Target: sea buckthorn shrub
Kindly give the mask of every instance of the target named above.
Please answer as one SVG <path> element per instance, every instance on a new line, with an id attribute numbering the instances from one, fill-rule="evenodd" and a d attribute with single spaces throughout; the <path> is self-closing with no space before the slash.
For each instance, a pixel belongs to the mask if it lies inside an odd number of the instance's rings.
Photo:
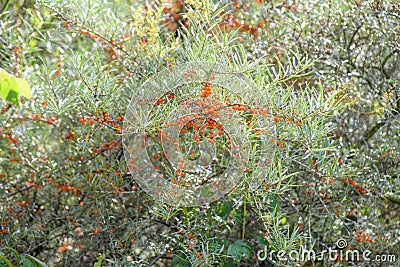
<path id="1" fill-rule="evenodd" d="M 270 262 L 257 260 L 257 252 L 262 249 L 292 251 L 304 248 L 318 251 L 334 244 L 340 238 L 346 239 L 350 249 L 369 249 L 375 253 L 394 253 L 398 231 L 398 148 L 398 99 L 397 42 L 398 16 L 395 3 L 388 1 L 345 2 L 333 1 L 322 4 L 316 1 L 153 1 L 76 1 L 40 0 L 34 6 L 13 1 L 0 12 L 0 67 L 17 76 L 25 77 L 31 83 L 33 100 L 23 100 L 19 107 L 1 100 L 0 158 L 1 200 L 0 247 L 11 247 L 34 256 L 52 266 L 290 266 L 315 264 L 310 262 Z M 157 73 L 186 62 L 208 62 L 228 65 L 237 74 L 252 80 L 265 96 L 263 108 L 254 107 L 258 114 L 264 115 L 273 124 L 272 140 L 274 161 L 262 184 L 255 191 L 240 185 L 218 201 L 199 207 L 177 207 L 156 201 L 136 184 L 125 161 L 122 145 L 122 136 L 126 110 L 138 87 Z M 211 86 L 204 86 L 199 96 L 206 98 L 211 94 Z M 324 261 L 319 266 L 349 264 L 339 259 L 335 262 Z M 246 112 L 246 105 L 237 105 L 236 112 Z"/>

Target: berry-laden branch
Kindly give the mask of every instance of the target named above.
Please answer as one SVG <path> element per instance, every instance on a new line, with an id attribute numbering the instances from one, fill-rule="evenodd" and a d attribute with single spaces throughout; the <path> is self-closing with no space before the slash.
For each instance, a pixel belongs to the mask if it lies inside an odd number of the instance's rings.
<path id="1" fill-rule="evenodd" d="M 110 38 L 105 35 L 85 26 L 83 22 L 76 21 L 75 19 L 68 18 L 59 11 L 52 7 L 46 4 L 41 4 L 50 10 L 56 13 L 58 17 L 62 20 L 61 24 L 67 29 L 69 29 L 72 27 L 76 27 L 75 32 L 81 34 L 81 36 L 86 36 L 97 42 L 103 46 L 108 47 L 107 51 L 111 54 L 111 59 L 115 60 L 119 58 L 116 50 L 125 55 L 134 66 L 140 65 L 141 61 L 135 57 L 125 49 L 123 42 L 128 40 L 131 38 L 130 35 L 123 36 L 125 37 L 117 41 L 115 38 Z M 126 65 L 126 60 L 119 60 L 128 70 L 128 72 L 133 73 L 133 71 L 130 67 L 130 65 Z M 142 77 L 140 73 L 135 73 Z"/>

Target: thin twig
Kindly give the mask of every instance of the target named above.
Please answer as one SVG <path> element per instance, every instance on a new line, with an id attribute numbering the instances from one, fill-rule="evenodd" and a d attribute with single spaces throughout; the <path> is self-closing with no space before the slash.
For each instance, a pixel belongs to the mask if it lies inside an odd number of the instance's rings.
<path id="1" fill-rule="evenodd" d="M 31 189 L 32 188 L 34 188 L 33 184 L 32 186 L 22 187 L 24 188 L 19 189 L 19 190 L 12 193 L 7 196 L 10 197 L 11 197 L 17 194 Z"/>

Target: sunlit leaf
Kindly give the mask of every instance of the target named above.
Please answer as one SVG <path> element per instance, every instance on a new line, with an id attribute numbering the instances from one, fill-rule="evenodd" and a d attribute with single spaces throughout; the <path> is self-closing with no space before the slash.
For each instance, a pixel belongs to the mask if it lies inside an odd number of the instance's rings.
<path id="1" fill-rule="evenodd" d="M 20 94 L 26 98 L 29 99 L 31 98 L 31 88 L 29 84 L 25 79 L 21 78 L 16 78 L 18 79 L 15 79 L 18 85 L 19 91 L 20 89 Z"/>
<path id="2" fill-rule="evenodd" d="M 21 78 L 16 78 L 13 76 L 9 74 L 4 70 L 0 68 L 0 96 L 5 99 L 17 105 L 19 104 L 19 99 L 21 94 L 23 96 L 26 98 L 30 99 L 31 95 L 30 91 L 31 91 L 30 85 L 29 84 L 25 79 Z"/>

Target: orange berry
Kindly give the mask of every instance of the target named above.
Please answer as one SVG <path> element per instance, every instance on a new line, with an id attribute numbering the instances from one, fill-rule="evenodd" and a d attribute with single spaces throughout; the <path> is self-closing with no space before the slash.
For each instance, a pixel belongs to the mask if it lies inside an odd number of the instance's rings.
<path id="1" fill-rule="evenodd" d="M 361 194 L 365 195 L 367 192 L 365 189 L 362 189 L 361 192 Z"/>

